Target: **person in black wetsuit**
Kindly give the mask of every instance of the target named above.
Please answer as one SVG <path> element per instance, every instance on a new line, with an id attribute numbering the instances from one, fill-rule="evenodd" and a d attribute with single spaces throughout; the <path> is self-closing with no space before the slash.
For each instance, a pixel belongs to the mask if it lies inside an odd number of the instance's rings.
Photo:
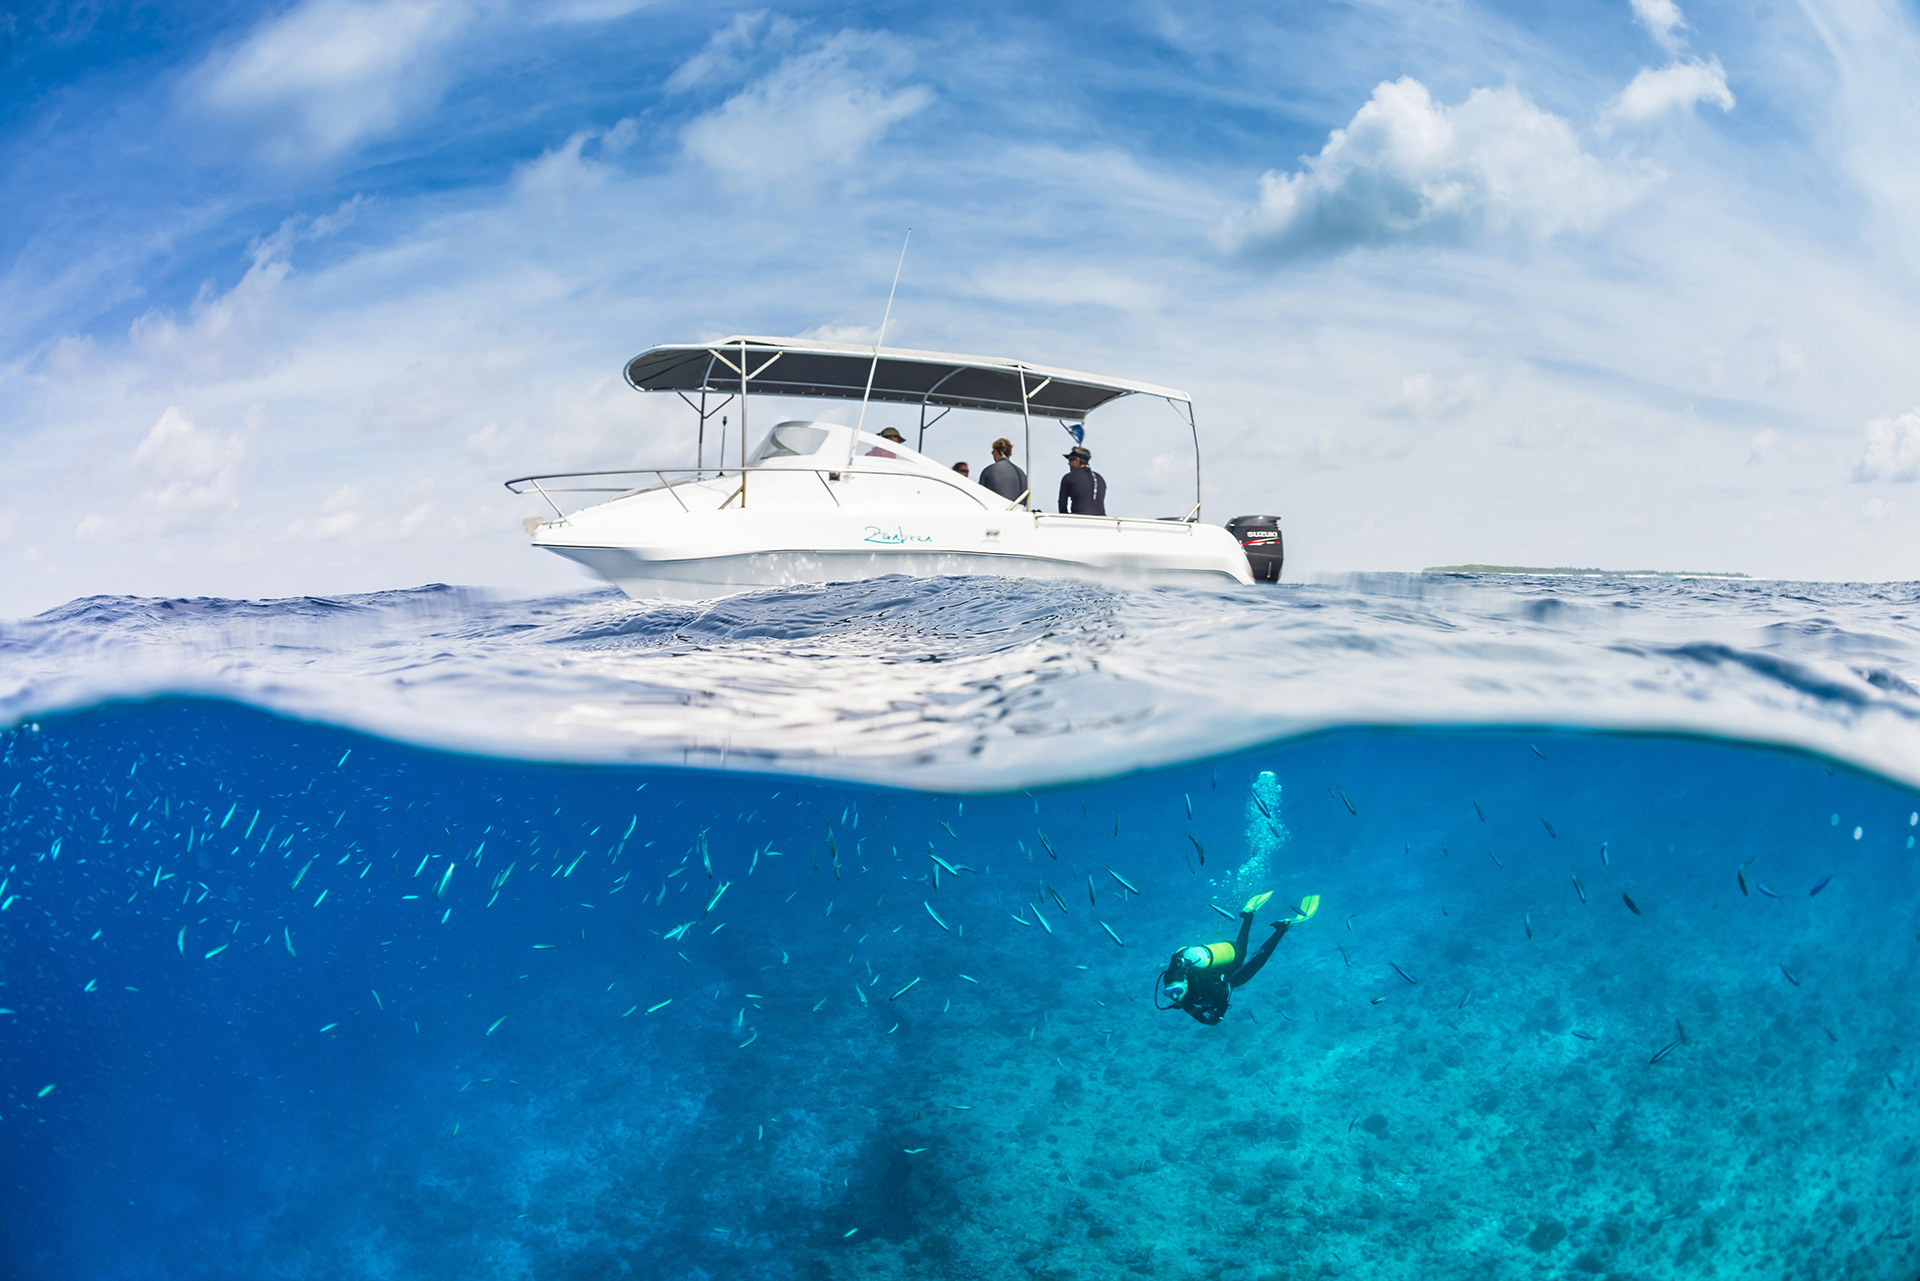
<path id="1" fill-rule="evenodd" d="M 981 485 L 1011 502 L 1021 499 L 1028 491 L 1026 474 L 1011 461 L 1012 444 L 1007 438 L 998 438 L 992 444 L 991 451 L 993 460 L 983 471 L 980 481 Z"/>
<path id="2" fill-rule="evenodd" d="M 1066 454 L 1069 470 L 1061 479 L 1059 494 L 1059 513 L 1106 515 L 1104 501 L 1108 486 L 1102 476 L 1089 467 L 1091 452 L 1082 445 L 1077 445 Z"/>
<path id="3" fill-rule="evenodd" d="M 1156 1007 L 1164 1009 L 1182 1009 L 1202 1024 L 1217 1025 L 1227 1011 L 1232 991 L 1250 981 L 1262 968 L 1290 927 L 1309 918 L 1318 910 L 1318 895 L 1303 899 L 1296 916 L 1271 923 L 1272 933 L 1256 954 L 1248 955 L 1249 936 L 1256 912 L 1272 896 L 1269 891 L 1251 898 L 1242 912 L 1238 938 L 1232 943 L 1223 942 L 1185 948 L 1174 953 L 1161 975 L 1156 992 Z"/>

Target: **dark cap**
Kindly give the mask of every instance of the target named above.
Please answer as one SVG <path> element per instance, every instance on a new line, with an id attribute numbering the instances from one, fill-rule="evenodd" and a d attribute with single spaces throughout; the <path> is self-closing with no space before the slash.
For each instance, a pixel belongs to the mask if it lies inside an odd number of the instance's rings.
<path id="1" fill-rule="evenodd" d="M 886 427 L 878 433 L 882 438 L 887 439 L 896 443 L 904 443 L 904 439 L 898 430 L 892 427 Z"/>
<path id="2" fill-rule="evenodd" d="M 1091 460 L 1091 452 L 1084 445 L 1076 445 L 1063 456 L 1068 459 L 1079 458 L 1082 462 Z"/>

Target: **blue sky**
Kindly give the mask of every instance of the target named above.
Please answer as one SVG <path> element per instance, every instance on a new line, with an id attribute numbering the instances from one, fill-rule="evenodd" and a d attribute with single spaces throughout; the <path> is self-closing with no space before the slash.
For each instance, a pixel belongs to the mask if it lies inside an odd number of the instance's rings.
<path id="1" fill-rule="evenodd" d="M 564 588 L 574 572 L 527 549 L 501 478 L 540 470 L 684 461 L 688 415 L 623 388 L 621 362 L 647 345 L 741 332 L 871 336 L 905 228 L 915 229 L 889 342 L 1030 359 L 1187 388 L 1201 412 L 1209 517 L 1273 510 L 1287 526 L 1292 570 L 1394 569 L 1465 560 L 1706 569 L 1827 578 L 1911 578 L 1920 537 L 1920 99 L 1920 11 L 1897 3 L 1444 3 L 687 7 L 616 0 L 307 0 L 289 5 L 51 4 L 7 9 L 0 135 L 0 615 L 96 592 L 257 595 L 363 590 L 435 581 Z M 1191 467 L 1164 406 L 1126 405 L 1095 416 L 1088 437 L 1123 511 L 1179 510 Z M 952 421 L 931 451 L 980 463 L 999 423 Z"/>

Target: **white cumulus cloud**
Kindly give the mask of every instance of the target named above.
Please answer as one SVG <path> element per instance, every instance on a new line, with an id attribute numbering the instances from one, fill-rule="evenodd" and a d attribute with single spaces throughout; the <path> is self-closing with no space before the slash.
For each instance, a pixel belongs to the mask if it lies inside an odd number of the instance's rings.
<path id="1" fill-rule="evenodd" d="M 1368 405 L 1368 411 L 1378 417 L 1430 422 L 1458 417 L 1471 409 L 1485 396 L 1483 381 L 1478 376 L 1458 374 L 1435 374 L 1423 372 L 1403 378 L 1394 392 L 1377 398 Z"/>
<path id="2" fill-rule="evenodd" d="M 1677 62 L 1660 69 L 1642 69 L 1622 92 L 1608 105 L 1603 114 L 1606 119 L 1638 123 L 1703 102 L 1713 103 L 1723 111 L 1732 111 L 1736 100 L 1727 85 L 1723 68 L 1716 56 L 1704 62 L 1696 60 Z"/>
<path id="3" fill-rule="evenodd" d="M 1294 172 L 1263 175 L 1257 209 L 1229 223 L 1229 236 L 1246 249 L 1288 258 L 1332 254 L 1361 246 L 1397 243 L 1464 244 L 1499 238 L 1539 238 L 1570 230 L 1592 230 L 1639 197 L 1649 182 L 1647 174 L 1615 169 L 1585 151 L 1570 124 L 1511 89 L 1477 89 L 1456 107 L 1436 102 L 1423 84 L 1408 77 L 1380 84 L 1346 128 L 1334 130 L 1325 146 Z"/>
<path id="4" fill-rule="evenodd" d="M 883 34 L 843 31 L 814 48 L 785 59 L 777 68 L 686 127 L 682 139 L 689 155 L 738 185 L 757 187 L 792 181 L 810 182 L 851 165 L 895 123 L 928 106 L 934 92 L 924 84 L 891 88 L 906 72 L 906 57 L 896 42 Z"/>
<path id="5" fill-rule="evenodd" d="M 113 515 L 92 514 L 82 519 L 76 534 L 87 541 L 109 543 L 133 536 L 155 537 L 199 528 L 232 512 L 238 505 L 237 484 L 248 458 L 247 442 L 242 435 L 222 435 L 203 430 L 188 419 L 178 407 L 168 407 L 133 450 L 129 463 L 136 480 L 136 494 Z"/>
<path id="6" fill-rule="evenodd" d="M 709 83 L 737 82 L 745 79 L 756 54 L 770 47 L 791 44 L 800 31 L 799 25 L 788 18 L 762 11 L 736 15 L 730 23 L 716 32 L 702 49 L 674 72 L 664 86 L 670 92 L 684 92 Z"/>
<path id="7" fill-rule="evenodd" d="M 1866 449 L 1852 471 L 1852 479 L 1857 482 L 1883 481 L 1912 482 L 1920 479 L 1920 408 L 1892 417 L 1873 420 L 1866 427 Z"/>
<path id="8" fill-rule="evenodd" d="M 1673 0 L 1631 0 L 1633 10 L 1636 17 L 1658 43 L 1672 52 L 1678 49 L 1680 41 L 1678 31 L 1687 25 L 1682 13 Z"/>
<path id="9" fill-rule="evenodd" d="M 437 53 L 469 24 L 477 9 L 457 0 L 308 0 L 261 24 L 238 45 L 213 55 L 189 78 L 199 102 L 208 109 L 263 131 L 263 149 L 276 159 L 293 162 L 326 158 L 398 126 L 409 111 L 435 101 L 445 84 Z"/>

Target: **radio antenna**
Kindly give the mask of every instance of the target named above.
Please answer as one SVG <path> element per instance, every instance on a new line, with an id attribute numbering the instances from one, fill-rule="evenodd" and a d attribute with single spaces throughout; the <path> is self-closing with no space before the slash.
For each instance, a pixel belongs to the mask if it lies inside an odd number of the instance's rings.
<path id="1" fill-rule="evenodd" d="M 876 374 L 880 350 L 890 318 L 891 307 L 897 288 L 911 234 L 910 226 L 906 232 L 886 306 L 881 327 L 875 341 L 873 355 L 856 428 L 850 441 L 848 460 L 851 465 L 863 424 Z"/>

